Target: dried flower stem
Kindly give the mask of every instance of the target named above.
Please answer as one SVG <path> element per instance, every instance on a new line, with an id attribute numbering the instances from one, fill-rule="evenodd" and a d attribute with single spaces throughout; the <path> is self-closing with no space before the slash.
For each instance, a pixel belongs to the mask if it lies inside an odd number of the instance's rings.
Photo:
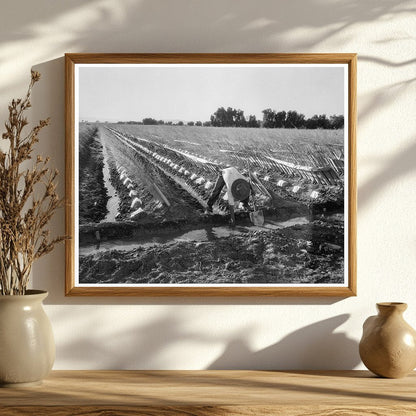
<path id="1" fill-rule="evenodd" d="M 26 95 L 24 99 L 13 100 L 9 106 L 9 120 L 5 123 L 6 131 L 1 138 L 9 141 L 9 149 L 5 152 L 0 151 L 0 295 L 24 295 L 28 285 L 32 264 L 37 259 L 53 250 L 55 244 L 65 239 L 65 235 L 50 239 L 49 232 L 45 227 L 52 217 L 57 208 L 63 204 L 63 200 L 59 198 L 56 192 L 56 179 L 59 171 L 52 172 L 48 166 L 49 157 L 44 159 L 39 155 L 30 169 L 22 170 L 22 164 L 31 159 L 34 146 L 39 140 L 38 136 L 41 129 L 49 124 L 50 119 L 42 120 L 23 137 L 23 129 L 28 123 L 27 119 L 24 114 L 27 109 L 31 107 L 30 98 L 33 86 L 40 78 L 40 74 L 32 70 L 30 84 Z M 43 192 L 40 197 L 34 198 L 35 185 L 43 186 Z"/>

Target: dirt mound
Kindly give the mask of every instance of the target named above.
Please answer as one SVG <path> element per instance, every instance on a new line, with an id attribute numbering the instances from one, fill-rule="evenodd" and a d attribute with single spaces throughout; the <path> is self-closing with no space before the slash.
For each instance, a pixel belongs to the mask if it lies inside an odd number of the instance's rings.
<path id="1" fill-rule="evenodd" d="M 298 283 L 343 283 L 343 244 L 342 221 L 336 218 L 329 223 L 317 220 L 309 224 L 293 226 L 283 230 L 265 231 L 250 231 L 246 235 L 231 236 L 214 241 L 202 242 L 179 241 L 126 251 L 111 250 L 80 257 L 80 283 L 101 284 L 105 283 L 118 284 L 128 283 L 145 284 L 202 284 L 223 283 L 227 284 Z"/>
<path id="2" fill-rule="evenodd" d="M 99 132 L 97 127 L 80 122 L 79 144 L 80 148 L 79 165 L 79 224 L 92 223 L 97 223 L 105 218 L 107 211 L 107 191 L 104 185 L 103 174 L 103 159 L 102 146 L 98 136 Z"/>

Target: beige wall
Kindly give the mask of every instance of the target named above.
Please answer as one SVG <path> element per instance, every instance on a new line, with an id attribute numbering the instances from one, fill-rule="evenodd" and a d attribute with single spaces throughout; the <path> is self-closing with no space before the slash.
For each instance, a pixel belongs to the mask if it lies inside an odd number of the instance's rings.
<path id="1" fill-rule="evenodd" d="M 33 119 L 52 116 L 53 125 L 42 133 L 41 152 L 50 154 L 60 171 L 64 171 L 64 77 L 63 54 L 67 52 L 358 52 L 358 70 L 358 297 L 348 299 L 294 298 L 270 299 L 206 299 L 202 298 L 168 299 L 64 298 L 64 255 L 62 246 L 38 262 L 34 270 L 34 286 L 51 291 L 45 307 L 53 323 L 57 346 L 56 369 L 124 368 L 177 369 L 232 368 L 360 368 L 357 346 L 364 318 L 375 311 L 376 301 L 404 301 L 410 303 L 406 318 L 416 328 L 416 122 L 415 87 L 416 83 L 415 6 L 414 1 L 386 0 L 337 1 L 333 0 L 263 0 L 257 1 L 147 0 L 70 0 L 2 1 L 0 19 L 0 120 L 5 119 L 7 100 L 23 95 L 31 66 L 42 72 L 42 80 L 36 88 L 33 101 Z M 63 211 L 54 220 L 53 227 L 63 233 Z"/>

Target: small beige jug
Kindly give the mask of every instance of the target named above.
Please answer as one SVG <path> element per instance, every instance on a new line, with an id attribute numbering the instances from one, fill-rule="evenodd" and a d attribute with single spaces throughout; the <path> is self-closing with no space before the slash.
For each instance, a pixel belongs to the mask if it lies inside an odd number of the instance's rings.
<path id="1" fill-rule="evenodd" d="M 359 350 L 360 356 L 363 362 L 368 369 L 377 375 L 390 378 L 400 378 L 405 376 L 413 370 L 416 366 L 416 332 L 403 318 L 403 313 L 407 308 L 407 304 L 403 303 L 377 303 L 378 315 L 369 317 L 364 323 L 363 328 L 363 335 L 359 345 Z"/>

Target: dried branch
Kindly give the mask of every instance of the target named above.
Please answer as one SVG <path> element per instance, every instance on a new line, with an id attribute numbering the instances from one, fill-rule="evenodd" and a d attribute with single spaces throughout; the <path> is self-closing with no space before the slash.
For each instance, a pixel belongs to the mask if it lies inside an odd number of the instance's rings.
<path id="1" fill-rule="evenodd" d="M 9 142 L 8 150 L 4 152 L 0 150 L 0 295 L 16 295 L 25 293 L 28 284 L 33 261 L 52 251 L 56 244 L 64 240 L 66 236 L 61 236 L 51 239 L 49 231 L 45 228 L 58 208 L 63 205 L 63 199 L 59 198 L 56 191 L 58 171 L 52 171 L 49 167 L 49 157 L 37 156 L 36 160 L 31 168 L 22 171 L 22 164 L 31 159 L 35 144 L 39 141 L 39 132 L 50 123 L 50 119 L 42 120 L 23 137 L 23 130 L 29 124 L 24 114 L 27 109 L 31 107 L 30 98 L 33 86 L 40 78 L 40 74 L 35 71 L 31 71 L 31 79 L 26 96 L 22 99 L 12 100 L 9 106 L 9 117 L 5 124 L 6 131 L 2 134 L 2 139 Z M 38 187 L 42 188 L 38 197 L 33 196 L 38 193 Z"/>

